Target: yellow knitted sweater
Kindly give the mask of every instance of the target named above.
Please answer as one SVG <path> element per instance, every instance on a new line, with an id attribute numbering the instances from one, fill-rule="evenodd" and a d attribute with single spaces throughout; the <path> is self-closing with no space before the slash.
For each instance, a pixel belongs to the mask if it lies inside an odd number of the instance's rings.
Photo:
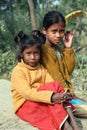
<path id="1" fill-rule="evenodd" d="M 56 47 L 55 49 L 59 51 L 61 56 L 61 58 L 58 57 L 54 49 L 49 46 L 48 44 L 44 44 L 42 50 L 42 57 L 41 62 L 43 65 L 48 71 L 54 80 L 55 80 L 61 83 L 64 89 L 70 89 L 73 94 L 72 82 L 71 84 L 70 74 L 72 73 L 72 72 L 75 66 L 75 56 L 73 48 L 71 48 L 67 49 L 67 48 L 62 51 L 60 47 Z M 68 84 L 65 82 L 68 81 Z"/>
<path id="2" fill-rule="evenodd" d="M 50 82 L 53 81 L 53 80 L 47 71 L 42 65 L 38 64 L 38 66 L 36 67 L 31 67 L 28 65 L 27 65 L 22 61 L 18 63 L 14 68 L 12 72 L 11 81 L 11 87 L 12 97 L 14 108 L 14 112 L 16 112 L 26 100 L 34 101 L 36 102 L 51 103 L 50 98 L 51 100 L 51 95 L 54 93 L 51 91 L 37 91 L 37 88 L 41 86 L 42 84 L 46 82 Z"/>

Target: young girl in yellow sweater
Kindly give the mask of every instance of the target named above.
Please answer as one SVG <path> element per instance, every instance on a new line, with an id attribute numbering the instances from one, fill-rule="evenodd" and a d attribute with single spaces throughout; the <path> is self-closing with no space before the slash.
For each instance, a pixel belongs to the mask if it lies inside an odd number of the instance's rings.
<path id="1" fill-rule="evenodd" d="M 33 34 L 29 35 L 24 34 L 21 30 L 21 32 L 19 32 L 15 38 L 15 41 L 19 48 L 19 52 L 17 57 L 19 62 L 18 63 L 14 68 L 12 72 L 11 81 L 11 87 L 12 97 L 14 108 L 14 110 L 15 114 L 23 120 L 28 122 L 33 126 L 41 130 L 79 130 L 79 129 L 74 119 L 73 113 L 71 112 L 75 109 L 74 108 L 68 101 L 72 99 L 72 94 L 69 92 L 65 92 L 61 85 L 57 82 L 53 80 L 45 68 L 39 63 L 41 55 L 42 47 L 42 45 L 45 41 L 45 36 L 41 33 L 39 31 L 35 31 Z"/>

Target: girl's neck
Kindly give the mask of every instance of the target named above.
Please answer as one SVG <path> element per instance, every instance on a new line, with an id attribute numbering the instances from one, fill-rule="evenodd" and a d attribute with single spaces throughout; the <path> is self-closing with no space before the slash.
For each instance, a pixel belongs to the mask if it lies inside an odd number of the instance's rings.
<path id="1" fill-rule="evenodd" d="M 54 49 L 55 49 L 57 45 L 52 44 L 54 43 L 46 42 L 47 45 Z"/>

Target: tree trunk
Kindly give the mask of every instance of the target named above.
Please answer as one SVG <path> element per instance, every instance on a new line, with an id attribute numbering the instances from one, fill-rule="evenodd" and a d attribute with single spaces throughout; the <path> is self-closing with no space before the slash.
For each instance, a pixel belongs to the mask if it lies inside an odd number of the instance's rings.
<path id="1" fill-rule="evenodd" d="M 32 0 L 28 0 L 29 9 L 30 9 L 31 22 L 32 26 L 32 30 L 37 29 L 36 23 L 36 19 L 34 9 L 34 5 Z"/>

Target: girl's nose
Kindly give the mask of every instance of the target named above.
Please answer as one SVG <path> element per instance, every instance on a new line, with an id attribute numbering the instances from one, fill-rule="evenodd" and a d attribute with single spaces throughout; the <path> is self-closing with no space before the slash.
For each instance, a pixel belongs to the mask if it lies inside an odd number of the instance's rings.
<path id="1" fill-rule="evenodd" d="M 59 37 L 60 37 L 60 33 L 61 32 L 57 31 L 56 36 Z"/>
<path id="2" fill-rule="evenodd" d="M 33 54 L 31 54 L 31 59 L 35 59 L 35 55 Z"/>

